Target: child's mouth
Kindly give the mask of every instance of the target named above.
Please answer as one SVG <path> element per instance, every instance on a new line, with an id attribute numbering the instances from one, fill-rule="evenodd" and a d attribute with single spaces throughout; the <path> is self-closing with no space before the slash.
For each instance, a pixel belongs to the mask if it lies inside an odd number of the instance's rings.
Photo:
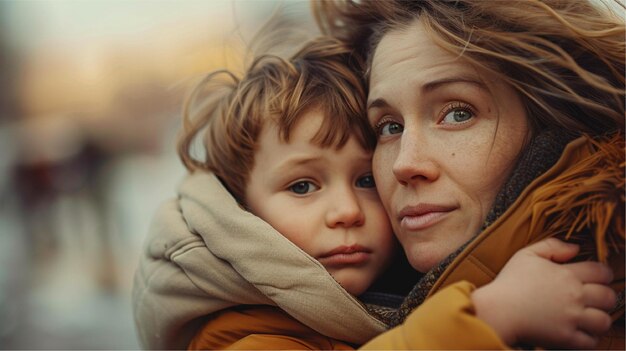
<path id="1" fill-rule="evenodd" d="M 359 245 L 353 245 L 349 246 L 340 246 L 318 257 L 318 261 L 326 267 L 330 266 L 353 265 L 363 264 L 369 260 L 371 254 L 371 250 Z"/>

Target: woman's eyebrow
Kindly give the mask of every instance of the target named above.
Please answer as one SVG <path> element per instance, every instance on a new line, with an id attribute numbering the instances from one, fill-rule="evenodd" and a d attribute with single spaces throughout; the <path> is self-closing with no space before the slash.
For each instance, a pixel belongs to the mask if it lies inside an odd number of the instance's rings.
<path id="1" fill-rule="evenodd" d="M 480 80 L 472 77 L 452 77 L 448 78 L 443 78 L 428 82 L 424 84 L 420 89 L 424 92 L 429 92 L 438 88 L 444 85 L 459 83 L 466 83 L 475 85 L 479 88 L 483 90 L 488 90 L 486 84 Z"/>
<path id="2" fill-rule="evenodd" d="M 480 89 L 485 91 L 489 91 L 487 85 L 482 81 L 478 79 L 471 76 L 463 77 L 450 77 L 433 80 L 424 84 L 419 88 L 425 93 L 430 92 L 445 85 L 460 83 L 465 83 L 474 85 Z M 377 98 L 367 103 L 367 110 L 374 108 L 382 108 L 389 107 L 389 103 L 383 98 Z"/>
<path id="3" fill-rule="evenodd" d="M 367 111 L 368 110 L 372 108 L 379 108 L 388 107 L 389 105 L 385 99 L 381 98 L 378 98 L 368 103 L 367 107 Z"/>

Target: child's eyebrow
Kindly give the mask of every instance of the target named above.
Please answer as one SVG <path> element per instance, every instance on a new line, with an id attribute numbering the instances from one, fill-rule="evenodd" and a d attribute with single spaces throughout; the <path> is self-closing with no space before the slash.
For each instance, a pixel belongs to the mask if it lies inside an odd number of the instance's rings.
<path id="1" fill-rule="evenodd" d="M 318 156 L 298 155 L 286 159 L 281 162 L 276 166 L 275 170 L 278 174 L 282 174 L 289 171 L 294 168 L 318 163 L 323 162 L 325 158 L 324 156 Z M 366 164 L 371 166 L 372 158 L 372 154 L 365 154 L 361 155 L 355 155 L 353 158 L 351 163 L 355 165 L 364 165 Z"/>
<path id="2" fill-rule="evenodd" d="M 324 158 L 321 156 L 313 156 L 303 155 L 301 156 L 296 156 L 290 157 L 286 159 L 279 163 L 275 170 L 280 173 L 288 171 L 292 168 L 318 162 Z"/>

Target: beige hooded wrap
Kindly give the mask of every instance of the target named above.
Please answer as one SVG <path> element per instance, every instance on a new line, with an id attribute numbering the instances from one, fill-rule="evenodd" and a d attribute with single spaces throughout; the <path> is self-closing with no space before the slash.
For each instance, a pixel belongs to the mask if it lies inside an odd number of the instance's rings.
<path id="1" fill-rule="evenodd" d="M 143 347 L 151 349 L 184 349 L 202 321 L 200 318 L 230 306 L 246 304 L 265 304 L 278 306 L 300 321 L 324 335 L 354 343 L 362 344 L 385 330 L 385 325 L 368 314 L 361 304 L 343 289 L 317 261 L 285 238 L 264 221 L 242 209 L 214 175 L 199 172 L 185 178 L 179 189 L 179 198 L 169 201 L 160 207 L 151 226 L 135 278 L 133 294 L 133 305 L 138 334 Z"/>

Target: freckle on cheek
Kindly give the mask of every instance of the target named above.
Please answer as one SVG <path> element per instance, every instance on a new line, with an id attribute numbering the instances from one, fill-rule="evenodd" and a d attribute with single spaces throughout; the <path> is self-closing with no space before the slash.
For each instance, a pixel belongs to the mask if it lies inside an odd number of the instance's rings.
<path id="1" fill-rule="evenodd" d="M 452 153 L 451 156 L 455 156 L 455 153 Z"/>

